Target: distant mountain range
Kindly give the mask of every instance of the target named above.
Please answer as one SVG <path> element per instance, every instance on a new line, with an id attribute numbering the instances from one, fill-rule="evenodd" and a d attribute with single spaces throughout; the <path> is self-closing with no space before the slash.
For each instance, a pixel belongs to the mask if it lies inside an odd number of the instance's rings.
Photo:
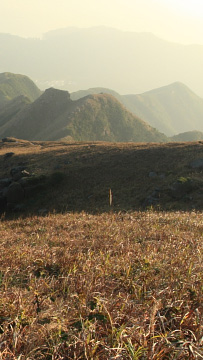
<path id="1" fill-rule="evenodd" d="M 83 141 L 88 140 L 125 142 L 129 141 L 146 142 L 158 142 L 167 141 L 167 137 L 125 109 L 115 98 L 108 94 L 90 95 L 81 99 L 73 101 L 67 91 L 50 88 L 45 91 L 37 100 L 25 106 L 7 121 L 0 121 L 0 137 L 14 137 L 29 140 L 72 140 Z"/>
<path id="2" fill-rule="evenodd" d="M 169 139 L 172 141 L 177 142 L 179 142 L 196 141 L 202 141 L 203 139 L 203 132 L 197 131 L 188 131 L 190 132 L 186 132 L 175 135 Z"/>
<path id="3" fill-rule="evenodd" d="M 63 139 L 81 141 L 92 140 L 128 142 L 126 141 L 147 142 L 186 141 L 201 140 L 203 134 L 200 130 L 192 131 L 195 125 L 202 124 L 203 112 L 203 100 L 197 96 L 182 84 L 177 83 L 140 95 L 120 95 L 113 90 L 101 88 L 94 88 L 69 94 L 67 91 L 50 88 L 43 92 L 38 89 L 32 80 L 23 75 L 17 75 L 3 72 L 0 76 L 0 137 L 14 137 L 29 140 L 58 140 Z M 190 132 L 169 138 L 160 131 L 161 127 L 165 128 L 169 134 L 172 127 L 174 131 L 180 128 L 184 130 L 188 127 Z M 175 116 L 181 119 L 177 125 L 174 120 Z M 138 115 L 142 109 L 142 119 Z M 154 119 L 158 125 L 156 131 Z M 188 117 L 188 110 L 193 115 Z"/>
<path id="4" fill-rule="evenodd" d="M 126 32 L 105 27 L 96 27 L 87 29 L 70 28 L 47 32 L 42 39 L 27 39 L 7 34 L 0 34 L 0 72 L 8 71 L 25 74 L 35 80 L 40 88 L 57 87 L 71 92 L 81 89 L 100 86 L 114 89 L 122 94 L 133 94 L 142 93 L 146 91 L 179 81 L 190 87 L 194 92 L 203 98 L 203 73 L 202 69 L 203 59 L 203 45 L 182 45 L 162 40 L 149 33 Z"/>
<path id="5" fill-rule="evenodd" d="M 168 136 L 172 136 L 178 133 L 186 132 L 195 130 L 203 132 L 203 99 L 198 96 L 182 83 L 177 82 L 139 95 L 121 95 L 112 90 L 104 88 L 93 88 L 86 90 L 75 92 L 70 95 L 73 100 L 91 94 L 103 92 L 104 93 L 108 93 L 116 97 L 126 108 L 151 125 Z"/>

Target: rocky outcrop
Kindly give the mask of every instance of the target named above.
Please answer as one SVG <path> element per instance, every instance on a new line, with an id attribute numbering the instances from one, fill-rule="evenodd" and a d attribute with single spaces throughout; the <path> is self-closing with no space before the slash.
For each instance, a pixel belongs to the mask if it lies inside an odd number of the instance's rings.
<path id="1" fill-rule="evenodd" d="M 1 212 L 8 209 L 14 209 L 24 202 L 25 195 L 25 191 L 20 181 L 23 177 L 27 177 L 30 176 L 29 172 L 25 170 L 25 168 L 21 166 L 18 166 L 13 168 L 10 171 L 10 176 L 11 177 L 7 178 L 0 179 L 0 208 Z"/>
<path id="2" fill-rule="evenodd" d="M 63 181 L 65 177 L 64 173 L 58 172 L 51 173 L 49 176 L 43 175 L 36 175 L 29 172 L 26 168 L 26 166 L 20 165 L 10 168 L 10 177 L 0 179 L 0 213 L 11 211 L 21 211 L 25 209 L 26 200 L 28 203 L 30 198 L 36 197 L 48 189 L 51 191 L 51 187 L 59 185 Z"/>
<path id="3" fill-rule="evenodd" d="M 182 177 L 180 178 L 174 182 L 169 189 L 169 195 L 174 199 L 179 200 L 185 198 L 194 190 L 195 190 L 197 185 L 196 186 L 195 182 L 190 179 Z"/>

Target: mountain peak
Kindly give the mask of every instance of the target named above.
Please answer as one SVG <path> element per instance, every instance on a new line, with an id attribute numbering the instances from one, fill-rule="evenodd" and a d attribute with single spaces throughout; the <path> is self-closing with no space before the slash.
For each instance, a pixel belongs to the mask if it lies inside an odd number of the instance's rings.
<path id="1" fill-rule="evenodd" d="M 41 98 L 42 99 L 64 100 L 65 101 L 70 100 L 70 95 L 68 91 L 64 90 L 56 89 L 52 87 L 47 89 L 46 89 L 43 94 Z"/>

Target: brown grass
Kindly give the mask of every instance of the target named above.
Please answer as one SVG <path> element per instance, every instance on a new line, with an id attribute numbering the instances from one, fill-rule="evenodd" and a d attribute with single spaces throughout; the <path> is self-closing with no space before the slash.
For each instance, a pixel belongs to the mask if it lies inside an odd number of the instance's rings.
<path id="1" fill-rule="evenodd" d="M 149 211 L 111 214 L 91 215 L 85 212 L 65 215 L 51 214 L 44 218 L 35 216 L 26 219 L 2 220 L 0 227 L 0 272 L 1 276 L 0 285 L 0 356 L 1 360 L 34 359 L 160 359 L 201 359 L 201 273 L 202 269 L 201 246 L 203 225 L 201 213 L 193 212 L 156 213 Z"/>
<path id="2" fill-rule="evenodd" d="M 112 359 L 153 360 L 199 360 L 203 358 L 202 347 L 202 248 L 203 231 L 202 206 L 200 188 L 193 195 L 192 203 L 172 201 L 166 196 L 161 199 L 159 206 L 162 210 L 153 209 L 137 210 L 145 197 L 156 185 L 165 188 L 180 175 L 202 181 L 202 172 L 189 169 L 188 162 L 202 155 L 202 143 L 159 144 L 141 144 L 39 143 L 29 144 L 19 142 L 0 145 L 0 177 L 8 176 L 11 168 L 21 163 L 26 163 L 26 168 L 34 174 L 52 176 L 57 165 L 65 177 L 60 184 L 53 178 L 44 192 L 26 200 L 27 210 L 21 214 L 2 214 L 0 225 L 0 360 L 108 360 Z M 153 170 L 167 175 L 163 178 L 150 179 L 148 173 Z M 48 210 L 47 216 L 40 216 L 38 210 L 44 207 Z M 14 151 L 13 156 L 5 161 L 4 153 Z M 187 209 L 194 206 L 197 210 Z"/>

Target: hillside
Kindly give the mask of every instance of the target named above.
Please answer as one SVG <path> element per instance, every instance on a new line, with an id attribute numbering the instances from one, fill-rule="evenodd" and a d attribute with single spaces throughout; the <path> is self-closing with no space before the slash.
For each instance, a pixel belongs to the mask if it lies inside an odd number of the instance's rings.
<path id="1" fill-rule="evenodd" d="M 15 116 L 23 109 L 29 104 L 31 103 L 30 99 L 27 97 L 23 95 L 20 95 L 2 105 L 0 108 L 0 127 L 7 123 L 9 120 Z"/>
<path id="2" fill-rule="evenodd" d="M 41 92 L 31 79 L 24 75 L 15 74 L 6 72 L 7 73 L 1 73 L 0 76 L 0 108 L 5 104 L 12 100 L 16 97 L 23 95 L 27 97 L 30 101 L 33 101 L 37 99 L 41 94 Z"/>
<path id="3" fill-rule="evenodd" d="M 58 90 L 51 88 L 45 91 L 38 99 L 21 110 L 0 127 L 0 138 L 10 136 L 30 140 L 57 140 L 68 137 L 78 141 L 90 141 L 94 140 L 111 141 L 123 141 L 158 142 L 167 141 L 166 136 L 160 133 L 155 129 L 150 126 L 125 109 L 113 96 L 105 94 L 95 95 L 91 95 L 75 101 L 70 99 L 70 94 L 66 91 Z"/>
<path id="4" fill-rule="evenodd" d="M 203 99 L 199 97 L 183 84 L 178 82 L 138 95 L 126 95 L 125 98 L 128 103 L 128 108 L 149 123 L 167 135 L 171 135 L 183 132 L 195 130 L 203 131 Z"/>
<path id="5" fill-rule="evenodd" d="M 20 187 L 24 188 L 23 202 L 27 213 L 31 211 L 37 212 L 42 209 L 61 211 L 79 211 L 86 210 L 90 212 L 104 211 L 109 210 L 109 188 L 113 195 L 113 207 L 114 211 L 129 210 L 136 210 L 150 208 L 169 210 L 202 210 L 203 204 L 203 181 L 202 177 L 203 157 L 203 142 L 154 144 L 141 143 L 73 142 L 40 142 L 36 141 L 32 142 L 8 138 L 0 143 L 0 156 L 2 160 L 0 167 L 0 205 L 4 193 L 12 174 L 20 183 Z M 19 188 L 17 194 L 21 193 Z"/>
<path id="6" fill-rule="evenodd" d="M 198 141 L 203 140 L 203 132 L 197 131 L 188 131 L 190 132 L 186 132 L 175 135 L 169 139 L 172 141 L 178 142 L 179 141 Z"/>
<path id="7" fill-rule="evenodd" d="M 104 88 L 93 88 L 72 93 L 71 96 L 72 99 L 77 99 L 85 95 L 103 92 L 112 94 L 130 111 L 154 127 L 168 136 L 184 132 L 193 131 L 203 131 L 203 99 L 199 97 L 186 86 L 183 84 L 177 82 L 172 84 L 146 92 L 142 94 L 121 95 L 112 90 Z M 191 138 L 190 141 L 197 139 L 195 138 Z"/>
<path id="8" fill-rule="evenodd" d="M 62 29 L 46 33 L 42 39 L 26 39 L 6 34 L 0 34 L 1 71 L 8 71 L 16 73 L 23 73 L 36 80 L 40 88 L 45 89 L 52 86 L 58 88 L 65 89 L 71 92 L 81 89 L 100 86 L 113 89 L 122 94 L 133 94 L 142 93 L 155 88 L 178 81 L 186 84 L 201 97 L 203 97 L 203 74 L 200 70 L 203 62 L 203 46 L 193 45 L 186 46 L 165 41 L 149 33 L 126 32 L 104 27 L 97 27 L 88 29 L 72 28 Z"/>

